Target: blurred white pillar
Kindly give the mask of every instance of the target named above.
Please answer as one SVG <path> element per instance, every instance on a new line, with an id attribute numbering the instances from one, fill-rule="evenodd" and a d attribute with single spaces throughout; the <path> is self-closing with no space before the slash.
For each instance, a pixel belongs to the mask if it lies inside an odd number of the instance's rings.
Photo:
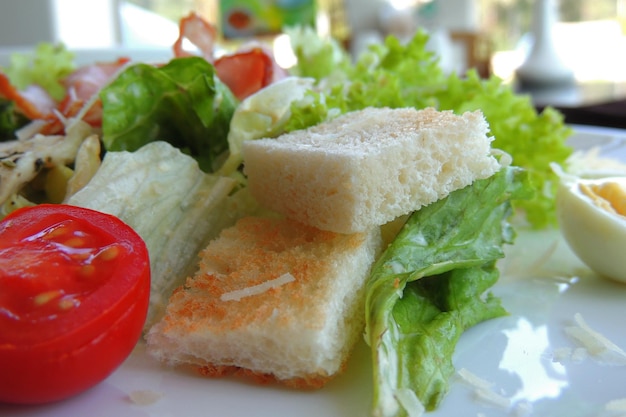
<path id="1" fill-rule="evenodd" d="M 45 0 L 50 3 L 51 17 L 57 40 L 63 43 L 70 49 L 91 48 L 108 48 L 119 46 L 121 42 L 121 34 L 119 12 L 119 0 Z M 45 1 L 39 0 L 39 5 Z"/>
<path id="2" fill-rule="evenodd" d="M 381 4 L 386 2 L 384 0 L 344 0 L 344 4 L 347 14 L 348 23 L 353 33 L 353 35 L 362 32 L 366 32 L 379 29 L 378 25 L 379 21 L 379 13 Z"/>
<path id="3" fill-rule="evenodd" d="M 535 0 L 533 12 L 532 33 L 532 43 L 529 54 L 516 72 L 517 77 L 521 83 L 543 85 L 569 83 L 573 81 L 573 71 L 563 60 L 557 47 L 554 34 L 554 27 L 558 20 L 557 0 Z"/>

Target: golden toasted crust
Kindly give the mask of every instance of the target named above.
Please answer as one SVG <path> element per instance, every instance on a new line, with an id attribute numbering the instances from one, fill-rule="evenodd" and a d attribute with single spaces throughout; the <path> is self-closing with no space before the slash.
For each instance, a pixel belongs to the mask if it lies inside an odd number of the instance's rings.
<path id="1" fill-rule="evenodd" d="M 202 252 L 200 270 L 172 295 L 164 318 L 149 331 L 147 338 L 149 351 L 159 359 L 172 364 L 189 364 L 198 368 L 205 376 L 244 375 L 258 381 L 279 381 L 287 386 L 316 388 L 322 386 L 341 371 L 354 344 L 364 329 L 364 288 L 369 271 L 381 248 L 382 238 L 378 229 L 350 235 L 324 231 L 291 220 L 254 217 L 241 219 L 234 227 L 227 229 Z"/>
<path id="2" fill-rule="evenodd" d="M 307 326 L 312 327 L 320 326 L 325 317 L 325 310 L 309 303 L 313 283 L 318 277 L 328 275 L 331 267 L 325 260 L 340 243 L 343 248 L 355 248 L 362 244 L 365 238 L 364 234 L 344 235 L 323 231 L 288 220 L 278 222 L 262 218 L 244 218 L 238 222 L 237 228 L 226 229 L 222 234 L 220 241 L 201 252 L 200 271 L 196 276 L 187 279 L 185 286 L 176 290 L 170 300 L 170 312 L 177 312 L 166 316 L 165 331 L 171 326 L 191 331 L 208 328 L 217 333 L 232 330 L 251 323 L 264 321 L 274 314 L 274 307 L 288 303 L 299 307 L 299 316 L 310 315 Z M 296 277 L 298 283 L 288 283 L 268 290 L 259 296 L 246 298 L 244 302 L 221 300 L 223 294 L 264 283 L 287 273 Z M 281 319 L 286 326 L 293 316 L 283 315 Z"/>
<path id="3" fill-rule="evenodd" d="M 231 376 L 237 378 L 241 378 L 250 380 L 259 385 L 268 385 L 277 383 L 288 387 L 303 390 L 319 389 L 325 386 L 331 380 L 345 371 L 346 367 L 345 361 L 338 373 L 331 375 L 310 375 L 303 377 L 287 379 L 277 379 L 273 374 L 255 372 L 248 369 L 234 366 L 205 365 L 197 368 L 200 375 L 210 378 L 221 378 Z"/>

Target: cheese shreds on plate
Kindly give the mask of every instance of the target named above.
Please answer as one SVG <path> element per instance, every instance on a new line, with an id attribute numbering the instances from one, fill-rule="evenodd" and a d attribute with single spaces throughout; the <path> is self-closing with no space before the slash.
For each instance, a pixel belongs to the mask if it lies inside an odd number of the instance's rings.
<path id="1" fill-rule="evenodd" d="M 572 349 L 569 347 L 561 347 L 553 350 L 552 355 L 552 361 L 557 363 L 561 363 L 562 364 L 566 359 L 570 359 L 572 355 Z"/>
<path id="2" fill-rule="evenodd" d="M 511 407 L 511 401 L 510 399 L 491 390 L 479 388 L 477 388 L 474 392 L 477 398 L 482 401 L 487 403 L 504 409 L 507 409 Z"/>
<path id="3" fill-rule="evenodd" d="M 484 379 L 479 377 L 465 368 L 460 368 L 457 373 L 462 379 L 464 381 L 470 385 L 475 388 L 487 389 L 491 389 L 494 384 Z"/>
<path id="4" fill-rule="evenodd" d="M 163 396 L 163 393 L 150 390 L 135 390 L 128 393 L 129 400 L 133 403 L 138 405 L 145 406 L 153 404 L 160 400 Z"/>
<path id="5" fill-rule="evenodd" d="M 525 401 L 519 401 L 515 403 L 514 410 L 514 415 L 518 417 L 528 416 L 532 415 L 533 411 L 533 406 L 531 402 L 527 401 L 523 400 Z"/>
<path id="6" fill-rule="evenodd" d="M 605 404 L 605 410 L 609 411 L 613 411 L 626 412 L 626 397 L 624 398 L 616 399 L 610 401 Z"/>
<path id="7" fill-rule="evenodd" d="M 463 381 L 467 383 L 474 388 L 474 394 L 478 399 L 491 405 L 497 406 L 504 409 L 510 408 L 512 404 L 510 399 L 504 396 L 499 394 L 492 390 L 492 383 L 481 378 L 464 368 L 462 368 L 457 372 Z"/>
<path id="8" fill-rule="evenodd" d="M 580 313 L 576 313 L 574 317 L 575 322 L 575 326 L 566 326 L 565 333 L 576 342 L 586 349 L 587 353 L 596 359 L 601 360 L 603 364 L 612 365 L 617 365 L 621 366 L 626 365 L 626 353 L 618 346 L 600 333 L 594 330 L 585 322 Z"/>

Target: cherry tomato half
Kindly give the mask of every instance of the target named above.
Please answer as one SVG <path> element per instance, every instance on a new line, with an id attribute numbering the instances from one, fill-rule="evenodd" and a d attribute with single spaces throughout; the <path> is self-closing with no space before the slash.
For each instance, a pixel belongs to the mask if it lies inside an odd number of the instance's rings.
<path id="1" fill-rule="evenodd" d="M 0 402 L 21 403 L 41 403 L 59 400 L 75 395 L 97 384 L 114 371 L 129 355 L 140 337 L 148 308 L 150 281 L 149 257 L 145 243 L 135 231 L 116 217 L 92 210 L 74 206 L 45 204 L 16 210 L 0 222 Z"/>

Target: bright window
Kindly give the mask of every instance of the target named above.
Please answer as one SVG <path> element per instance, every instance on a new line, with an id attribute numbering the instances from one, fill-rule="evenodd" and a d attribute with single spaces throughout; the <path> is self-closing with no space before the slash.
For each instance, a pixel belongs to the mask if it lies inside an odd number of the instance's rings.
<path id="1" fill-rule="evenodd" d="M 581 81 L 611 81 L 622 82 L 626 80 L 626 0 L 621 0 L 558 0 L 560 20 L 554 28 L 554 38 L 562 59 L 573 69 L 575 77 Z M 481 25 L 490 35 L 493 42 L 495 53 L 492 61 L 494 72 L 504 78 L 511 78 L 514 70 L 521 64 L 533 40 L 529 33 L 531 29 L 533 0 L 480 0 Z"/>

